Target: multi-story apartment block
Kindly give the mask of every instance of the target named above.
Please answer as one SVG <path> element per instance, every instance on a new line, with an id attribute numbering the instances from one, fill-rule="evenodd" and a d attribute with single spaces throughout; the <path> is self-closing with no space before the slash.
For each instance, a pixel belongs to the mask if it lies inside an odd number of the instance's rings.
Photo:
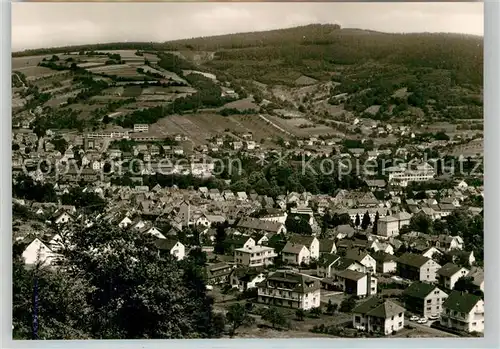
<path id="1" fill-rule="evenodd" d="M 149 130 L 149 125 L 147 124 L 134 124 L 134 132 L 148 132 Z"/>
<path id="2" fill-rule="evenodd" d="M 401 277 L 415 281 L 436 282 L 436 275 L 437 271 L 441 266 L 433 260 L 429 258 L 425 257 L 421 255 L 410 253 L 406 253 L 398 258 L 397 263 L 397 274 Z"/>
<path id="3" fill-rule="evenodd" d="M 256 245 L 254 246 L 249 246 L 241 248 L 234 249 L 234 256 L 235 262 L 239 265 L 251 267 L 261 267 L 271 265 L 274 263 L 274 259 L 277 255 L 274 250 L 274 248 L 265 246 Z"/>
<path id="4" fill-rule="evenodd" d="M 364 273 L 347 269 L 335 273 L 336 282 L 335 283 L 345 293 L 359 297 L 365 297 L 377 294 L 377 279 L 370 273 Z"/>
<path id="5" fill-rule="evenodd" d="M 321 285 L 319 280 L 300 274 L 289 272 L 277 272 L 265 278 L 267 279 L 258 285 L 258 301 L 261 303 L 294 308 L 298 308 L 306 310 L 318 307 L 320 306 L 320 291 Z"/>
<path id="6" fill-rule="evenodd" d="M 444 302 L 448 296 L 444 291 L 432 284 L 424 282 L 413 282 L 403 293 L 406 309 L 427 318 L 441 314 Z"/>
<path id="7" fill-rule="evenodd" d="M 404 212 L 400 212 L 391 216 L 380 217 L 377 223 L 377 234 L 383 236 L 388 237 L 397 236 L 402 227 L 409 224 L 411 217 L 410 213 Z"/>

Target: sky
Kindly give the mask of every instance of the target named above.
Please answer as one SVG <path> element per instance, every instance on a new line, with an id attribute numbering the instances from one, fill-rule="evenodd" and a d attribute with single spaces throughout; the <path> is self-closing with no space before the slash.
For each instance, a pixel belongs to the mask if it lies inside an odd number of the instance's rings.
<path id="1" fill-rule="evenodd" d="M 131 2 L 120 3 L 78 2 L 71 3 L 53 2 L 13 2 L 12 7 L 12 51 L 36 48 L 114 42 L 136 41 L 156 42 L 195 37 L 276 29 L 316 23 L 337 23 L 346 28 L 357 28 L 388 32 L 447 32 L 483 35 L 483 2 L 413 3 L 331 3 L 315 2 L 273 3 L 255 2 L 251 3 L 235 2 L 176 3 L 160 2 L 153 3 Z"/>

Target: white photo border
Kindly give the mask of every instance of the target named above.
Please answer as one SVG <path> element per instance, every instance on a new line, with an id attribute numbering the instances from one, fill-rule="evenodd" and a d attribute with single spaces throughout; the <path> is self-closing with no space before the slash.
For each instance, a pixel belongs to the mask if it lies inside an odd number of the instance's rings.
<path id="1" fill-rule="evenodd" d="M 485 325 L 485 334 L 483 338 L 429 339 L 272 339 L 190 340 L 162 340 L 50 341 L 12 341 L 12 240 L 11 236 L 12 226 L 11 139 L 11 5 L 10 1 L 1 0 L 1 61 L 0 80 L 2 84 L 0 98 L 1 115 L 0 120 L 1 164 L 2 162 L 0 194 L 2 198 L 0 206 L 2 277 L 1 300 L 1 326 L 2 348 L 87 348 L 91 346 L 98 348 L 159 348 L 167 345 L 176 348 L 253 348 L 258 347 L 263 349 L 274 348 L 328 348 L 333 347 L 370 348 L 439 348 L 443 347 L 456 348 L 500 348 L 500 304 L 499 299 L 500 291 L 498 281 L 500 267 L 499 252 L 498 212 L 500 205 L 500 157 L 500 35 L 500 1 L 494 0 L 484 2 L 485 43 L 484 85 L 485 181 L 485 262 L 486 287 L 485 294 L 487 307 Z"/>

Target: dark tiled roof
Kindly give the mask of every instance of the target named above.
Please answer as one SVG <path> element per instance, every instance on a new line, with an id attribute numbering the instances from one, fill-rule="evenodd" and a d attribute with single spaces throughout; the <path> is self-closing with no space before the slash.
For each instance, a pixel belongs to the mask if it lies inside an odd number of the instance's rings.
<path id="1" fill-rule="evenodd" d="M 347 251 L 346 252 L 345 257 L 352 260 L 360 262 L 362 260 L 369 254 L 365 252 L 358 249 L 352 249 Z"/>
<path id="2" fill-rule="evenodd" d="M 463 292 L 456 291 L 452 291 L 443 304 L 443 308 L 446 308 L 455 311 L 463 313 L 469 313 L 473 309 L 477 302 L 481 300 L 481 297 L 471 294 Z"/>
<path id="3" fill-rule="evenodd" d="M 456 265 L 452 263 L 447 263 L 437 271 L 437 274 L 442 276 L 449 277 L 450 277 L 458 272 L 462 269 L 461 267 Z"/>
<path id="4" fill-rule="evenodd" d="M 386 262 L 393 261 L 397 260 L 397 257 L 388 253 L 382 251 L 378 251 L 370 255 L 375 259 L 376 262 Z"/>
<path id="5" fill-rule="evenodd" d="M 307 247 L 309 249 L 315 237 L 311 236 L 297 235 L 292 235 L 289 241 L 290 242 L 294 244 L 301 244 Z"/>
<path id="6" fill-rule="evenodd" d="M 424 264 L 430 260 L 430 259 L 424 256 L 416 254 L 410 253 L 406 253 L 399 257 L 397 261 L 398 263 L 407 265 L 419 268 L 423 266 Z"/>
<path id="7" fill-rule="evenodd" d="M 423 299 L 426 297 L 437 288 L 435 285 L 429 283 L 421 282 L 413 282 L 403 293 L 403 295 L 406 296 L 414 298 Z"/>
<path id="8" fill-rule="evenodd" d="M 177 243 L 179 241 L 176 239 L 167 238 L 165 239 L 159 239 L 155 241 L 155 245 L 160 249 L 162 250 L 166 250 L 170 251 Z"/>
<path id="9" fill-rule="evenodd" d="M 337 276 L 342 278 L 352 280 L 357 281 L 361 279 L 366 276 L 366 274 L 360 272 L 347 269 L 346 269 L 336 273 Z"/>
<path id="10" fill-rule="evenodd" d="M 328 253 L 332 252 L 333 248 L 335 244 L 333 240 L 323 239 L 322 239 L 318 242 L 320 242 L 319 247 L 320 245 L 319 251 L 323 253 Z"/>
<path id="11" fill-rule="evenodd" d="M 348 258 L 342 257 L 340 259 L 335 262 L 334 268 L 337 270 L 344 270 L 346 269 L 354 263 L 358 263 L 356 261 Z"/>
<path id="12" fill-rule="evenodd" d="M 306 276 L 304 275 L 291 272 L 276 272 L 268 277 L 268 278 L 258 285 L 267 286 L 268 282 L 282 282 L 288 284 L 288 288 L 289 288 L 296 292 L 302 293 L 311 292 L 320 289 L 321 285 L 320 281 Z"/>
<path id="13" fill-rule="evenodd" d="M 266 231 L 271 232 L 278 232 L 282 225 L 281 223 L 273 222 L 269 221 L 261 220 L 257 218 L 248 217 L 244 217 L 238 222 L 237 227 L 238 228 L 250 229 Z"/>
<path id="14" fill-rule="evenodd" d="M 385 319 L 398 314 L 405 311 L 405 309 L 397 304 L 393 302 L 389 301 L 385 301 L 377 297 L 373 297 L 364 302 L 353 309 L 353 313 L 364 314 L 366 315 Z"/>

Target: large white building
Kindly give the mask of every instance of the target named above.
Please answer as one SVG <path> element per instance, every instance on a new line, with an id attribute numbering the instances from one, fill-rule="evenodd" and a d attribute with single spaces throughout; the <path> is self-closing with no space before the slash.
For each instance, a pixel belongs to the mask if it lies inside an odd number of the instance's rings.
<path id="1" fill-rule="evenodd" d="M 388 237 L 397 236 L 402 227 L 409 225 L 412 215 L 406 212 L 400 212 L 390 216 L 380 217 L 377 224 L 377 234 L 381 236 Z"/>
<path id="2" fill-rule="evenodd" d="M 234 257 L 236 264 L 251 267 L 261 267 L 271 265 L 274 263 L 274 259 L 277 255 L 272 247 L 263 246 L 257 245 L 234 249 Z"/>
<path id="3" fill-rule="evenodd" d="M 149 125 L 147 124 L 134 124 L 134 132 L 149 132 Z"/>
<path id="4" fill-rule="evenodd" d="M 388 177 L 391 184 L 399 185 L 404 187 L 413 182 L 421 182 L 428 181 L 433 179 L 436 173 L 433 167 L 427 163 L 423 163 L 418 165 L 411 169 L 402 167 L 393 167 L 387 170 L 389 173 Z"/>
<path id="5" fill-rule="evenodd" d="M 300 274 L 287 271 L 285 272 L 276 272 L 266 278 L 263 282 L 258 285 L 258 301 L 261 303 L 292 308 L 308 310 L 320 306 L 320 291 L 321 285 L 319 280 Z"/>

